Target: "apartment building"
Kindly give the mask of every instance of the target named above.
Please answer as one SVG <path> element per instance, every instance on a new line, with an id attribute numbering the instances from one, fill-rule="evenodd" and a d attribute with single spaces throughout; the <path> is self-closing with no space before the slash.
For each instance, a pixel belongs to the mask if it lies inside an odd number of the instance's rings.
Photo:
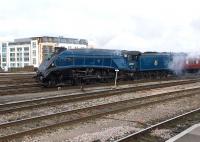
<path id="1" fill-rule="evenodd" d="M 8 42 L 0 42 L 0 66 L 2 69 L 6 69 L 7 71 L 7 60 L 8 62 L 7 56 L 7 52 Z"/>
<path id="2" fill-rule="evenodd" d="M 15 39 L 14 42 L 5 42 L 0 44 L 0 53 L 1 59 L 0 57 L 1 64 L 0 64 L 2 69 L 7 70 L 8 68 L 19 67 L 23 67 L 33 65 L 34 67 L 38 67 L 42 61 L 50 57 L 53 53 L 55 49 L 55 47 L 64 47 L 68 49 L 85 48 L 89 47 L 88 46 L 88 41 L 84 39 L 67 38 L 61 37 L 54 37 L 45 36 L 41 37 L 37 37 L 25 38 Z"/>

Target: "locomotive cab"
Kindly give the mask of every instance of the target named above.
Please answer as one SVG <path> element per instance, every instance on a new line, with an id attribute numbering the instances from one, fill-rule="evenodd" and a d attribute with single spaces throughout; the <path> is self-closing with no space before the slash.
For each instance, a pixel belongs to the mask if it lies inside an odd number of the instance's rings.
<path id="1" fill-rule="evenodd" d="M 125 58 L 127 59 L 129 67 L 131 70 L 136 70 L 137 68 L 138 60 L 141 53 L 142 52 L 136 51 L 124 51 L 123 53 Z"/>

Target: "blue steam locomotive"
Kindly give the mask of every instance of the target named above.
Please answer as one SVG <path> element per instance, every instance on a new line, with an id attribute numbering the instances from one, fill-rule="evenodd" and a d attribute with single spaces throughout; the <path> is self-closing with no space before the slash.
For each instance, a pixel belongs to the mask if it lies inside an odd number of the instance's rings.
<path id="1" fill-rule="evenodd" d="M 154 77 L 163 77 L 173 72 L 169 67 L 170 62 L 172 61 L 173 55 L 170 53 L 156 53 L 150 52 L 146 53 L 142 53 L 138 51 L 123 51 L 117 50 L 95 49 L 74 49 L 68 50 L 61 48 L 57 48 L 60 50 L 56 50 L 55 54 L 52 55 L 52 57 L 42 63 L 38 69 L 36 78 L 40 82 L 45 86 L 54 86 L 67 83 L 74 84 L 85 82 L 85 83 L 90 82 L 95 82 L 99 81 L 103 82 L 107 82 L 115 78 L 115 69 L 119 70 L 118 77 L 119 79 L 123 79 L 125 80 L 130 79 L 134 79 Z"/>

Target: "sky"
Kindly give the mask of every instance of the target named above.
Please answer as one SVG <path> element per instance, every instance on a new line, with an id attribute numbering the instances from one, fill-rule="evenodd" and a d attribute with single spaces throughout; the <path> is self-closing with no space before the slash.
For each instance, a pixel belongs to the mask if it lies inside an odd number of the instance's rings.
<path id="1" fill-rule="evenodd" d="M 168 52 L 200 52 L 200 1 L 196 0 L 0 0 L 0 40 L 12 40 L 16 38 L 39 36 L 59 36 L 88 39 L 89 43 L 93 45 L 97 48 L 104 48 L 126 50 L 130 50 Z"/>

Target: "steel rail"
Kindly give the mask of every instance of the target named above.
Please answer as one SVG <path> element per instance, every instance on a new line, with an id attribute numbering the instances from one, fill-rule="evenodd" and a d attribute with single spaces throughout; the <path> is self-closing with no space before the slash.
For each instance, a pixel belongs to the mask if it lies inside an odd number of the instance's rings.
<path id="1" fill-rule="evenodd" d="M 135 141 L 133 140 L 139 137 L 144 135 L 150 131 L 152 131 L 152 130 L 160 127 L 164 125 L 167 125 L 168 123 L 172 123 L 172 122 L 185 117 L 194 113 L 198 113 L 200 112 L 200 108 L 193 110 L 180 115 L 174 117 L 163 121 L 156 124 L 150 126 L 146 128 L 134 133 L 122 138 L 115 141 L 116 142 L 130 142 Z"/>
<path id="2" fill-rule="evenodd" d="M 77 109 L 75 110 L 65 111 L 57 113 L 36 117 L 10 122 L 0 124 L 0 128 L 3 129 L 7 127 L 17 126 L 22 124 L 29 123 L 33 124 L 33 121 L 37 121 L 37 125 L 39 121 L 39 123 L 43 123 L 42 120 L 50 120 L 55 119 L 56 123 L 50 124 L 43 126 L 38 125 L 34 128 L 33 128 L 19 132 L 14 133 L 12 134 L 4 135 L 0 137 L 0 141 L 6 140 L 14 138 L 28 134 L 33 134 L 31 133 L 39 132 L 48 128 L 52 128 L 56 126 L 61 126 L 64 124 L 70 124 L 75 122 L 79 122 L 83 120 L 95 118 L 105 115 L 119 112 L 123 111 L 127 111 L 127 110 L 136 108 L 148 105 L 162 102 L 167 101 L 174 99 L 179 99 L 185 97 L 190 97 L 194 95 L 196 95 L 200 92 L 200 88 L 194 88 L 192 89 L 188 89 L 171 92 L 158 94 L 157 95 L 149 96 L 127 100 L 126 100 L 104 104 Z M 65 116 L 64 120 L 57 122 L 60 117 L 60 119 Z M 68 120 L 66 120 L 66 117 L 68 117 Z M 186 94 L 181 94 L 184 92 Z"/>
<path id="3" fill-rule="evenodd" d="M 115 89 L 109 89 L 101 91 L 97 91 L 85 93 L 80 93 L 73 95 L 65 95 L 67 94 L 57 96 L 41 98 L 28 100 L 23 101 L 0 104 L 0 114 L 2 114 L 29 109 L 38 107 L 42 107 L 46 106 L 59 104 L 63 103 L 74 102 L 82 100 L 86 100 L 98 98 L 102 97 L 106 97 L 114 95 L 119 95 L 120 93 L 133 92 L 144 90 L 153 89 L 157 88 L 173 86 L 174 84 L 176 85 L 180 85 L 189 83 L 193 83 L 197 81 L 198 80 L 185 80 L 187 81 L 171 82 L 159 83 L 147 85 L 136 86 L 127 88 Z"/>

